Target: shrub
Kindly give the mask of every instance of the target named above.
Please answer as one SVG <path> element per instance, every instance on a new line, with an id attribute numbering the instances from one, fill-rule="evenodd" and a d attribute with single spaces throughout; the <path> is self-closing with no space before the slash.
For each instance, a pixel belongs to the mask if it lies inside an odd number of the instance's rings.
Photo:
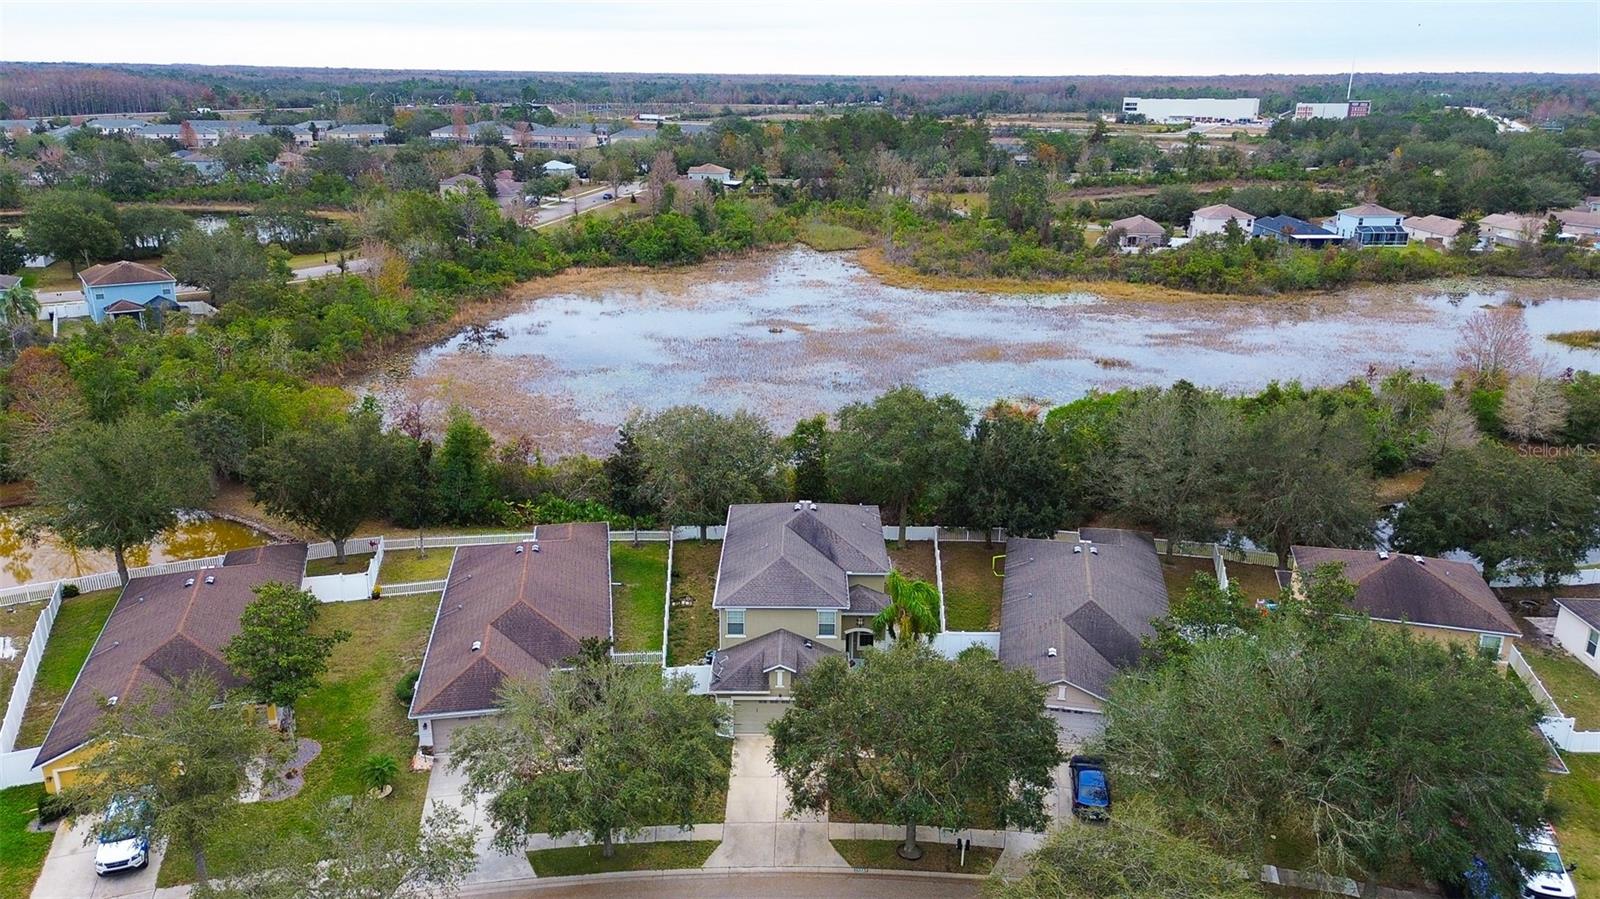
<path id="1" fill-rule="evenodd" d="M 37 808 L 39 823 L 43 825 L 51 823 L 61 819 L 70 812 L 70 805 L 61 799 L 58 794 L 41 793 Z"/>
<path id="2" fill-rule="evenodd" d="M 422 672 L 418 669 L 412 671 L 403 677 L 395 686 L 394 694 L 397 699 L 409 706 L 414 697 L 417 683 Z"/>
<path id="3" fill-rule="evenodd" d="M 62 591 L 62 598 L 72 598 L 80 595 L 80 588 L 75 584 L 63 584 Z"/>
<path id="4" fill-rule="evenodd" d="M 399 771 L 399 765 L 394 756 L 386 754 L 375 754 L 370 756 L 363 762 L 361 773 L 364 782 L 373 789 L 380 789 L 393 783 Z"/>

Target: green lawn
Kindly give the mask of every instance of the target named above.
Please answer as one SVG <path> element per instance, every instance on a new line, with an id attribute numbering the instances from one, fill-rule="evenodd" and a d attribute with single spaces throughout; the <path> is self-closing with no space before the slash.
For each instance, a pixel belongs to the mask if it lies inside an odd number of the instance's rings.
<path id="1" fill-rule="evenodd" d="M 721 542 L 711 541 L 704 544 L 692 540 L 675 542 L 672 581 L 673 606 L 670 611 L 668 642 L 668 666 L 696 664 L 705 652 L 716 647 L 718 640 L 717 618 L 712 603 L 721 546 Z"/>
<path id="2" fill-rule="evenodd" d="M 851 866 L 858 868 L 900 870 L 985 875 L 990 873 L 1002 850 L 983 847 L 974 847 L 966 852 L 966 865 L 962 865 L 959 851 L 950 844 L 919 843 L 925 854 L 916 861 L 908 861 L 899 856 L 897 849 L 902 843 L 897 840 L 830 840 L 833 846 Z"/>
<path id="3" fill-rule="evenodd" d="M 1550 787 L 1549 793 L 1555 812 L 1553 823 L 1557 832 L 1563 857 L 1568 863 L 1579 862 L 1579 867 L 1572 875 L 1580 896 L 1600 896 L 1600 755 L 1564 753 L 1562 757 L 1572 773 L 1565 775 L 1549 775 Z"/>
<path id="4" fill-rule="evenodd" d="M 992 557 L 1005 553 L 1005 548 L 1002 544 L 987 545 L 981 541 L 969 542 L 941 542 L 939 546 L 943 579 L 946 631 L 990 631 L 999 629 L 1002 587 L 1003 581 L 992 572 Z"/>
<path id="5" fill-rule="evenodd" d="M 1208 558 L 1181 556 L 1174 556 L 1170 560 L 1163 554 L 1161 560 L 1162 571 L 1168 594 L 1169 601 L 1176 601 L 1182 598 L 1193 582 L 1195 575 L 1202 573 L 1215 576 L 1214 563 Z"/>
<path id="6" fill-rule="evenodd" d="M 1238 582 L 1247 599 L 1275 599 L 1281 595 L 1281 588 L 1277 580 L 1276 570 L 1273 566 L 1230 561 L 1226 561 L 1226 570 L 1230 580 Z"/>
<path id="7" fill-rule="evenodd" d="M 31 893 L 53 839 L 54 833 L 34 833 L 27 830 L 27 825 L 35 816 L 35 808 L 45 793 L 41 785 L 24 785 L 0 791 L 0 899 L 24 899 Z"/>
<path id="8" fill-rule="evenodd" d="M 1600 677 L 1564 650 L 1518 645 L 1524 657 L 1560 707 L 1563 713 L 1576 719 L 1578 730 L 1600 730 Z"/>
<path id="9" fill-rule="evenodd" d="M 661 650 L 663 617 L 665 603 L 667 546 L 666 542 L 644 543 L 636 547 L 626 543 L 613 542 L 611 546 L 611 579 L 621 585 L 613 589 L 613 622 L 618 652 Z"/>
<path id="10" fill-rule="evenodd" d="M 379 584 L 400 584 L 444 579 L 448 574 L 454 555 L 454 548 L 439 548 L 425 549 L 420 556 L 414 548 L 386 548 L 384 560 L 380 568 L 378 580 Z"/>
<path id="11" fill-rule="evenodd" d="M 25 604 L 17 604 L 0 608 L 0 635 L 11 637 L 13 644 L 18 650 L 17 656 L 9 661 L 0 661 L 0 716 L 5 712 L 9 697 L 28 644 L 39 617 L 45 607 L 45 601 Z"/>
<path id="12" fill-rule="evenodd" d="M 677 841 L 615 845 L 613 858 L 604 858 L 600 846 L 584 846 L 532 851 L 526 853 L 537 877 L 557 877 L 623 871 L 641 871 L 700 868 L 721 841 L 706 841 Z"/>
<path id="13" fill-rule="evenodd" d="M 44 652 L 16 744 L 21 748 L 41 744 L 120 595 L 120 587 L 89 593 L 63 600 Z"/>
<path id="14" fill-rule="evenodd" d="M 311 577 L 339 574 L 364 574 L 372 559 L 374 553 L 368 552 L 360 554 L 347 553 L 344 563 L 337 562 L 335 557 L 331 556 L 321 559 L 307 561 L 305 575 Z"/>
<path id="15" fill-rule="evenodd" d="M 321 742 L 322 754 L 305 768 L 305 788 L 293 799 L 244 806 L 236 835 L 222 834 L 208 855 L 213 873 L 226 877 L 246 854 L 260 850 L 261 840 L 297 830 L 309 832 L 333 797 L 358 794 L 366 789 L 361 777 L 361 764 L 370 754 L 389 753 L 402 763 L 394 794 L 385 800 L 394 815 L 409 822 L 419 822 L 429 775 L 408 770 L 416 745 L 415 725 L 406 718 L 407 707 L 393 695 L 399 677 L 419 666 L 440 594 L 430 594 L 324 605 L 316 627 L 322 633 L 342 628 L 351 632 L 352 638 L 336 647 L 321 685 L 297 705 L 298 736 Z M 193 869 L 189 854 L 178 847 L 169 852 L 158 877 L 161 887 L 193 882 Z"/>

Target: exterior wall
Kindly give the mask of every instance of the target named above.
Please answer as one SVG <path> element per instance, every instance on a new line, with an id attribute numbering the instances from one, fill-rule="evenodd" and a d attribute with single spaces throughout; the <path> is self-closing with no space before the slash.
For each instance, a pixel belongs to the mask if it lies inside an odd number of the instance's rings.
<path id="1" fill-rule="evenodd" d="M 1100 700 L 1085 691 L 1066 683 L 1049 684 L 1046 695 L 1045 706 L 1050 707 L 1103 711 L 1103 706 Z"/>
<path id="2" fill-rule="evenodd" d="M 882 593 L 886 591 L 886 575 L 850 575 L 847 582 L 849 586 L 861 585 Z"/>
<path id="3" fill-rule="evenodd" d="M 1254 119 L 1259 116 L 1259 98 L 1147 98 L 1125 97 L 1121 109 L 1124 115 L 1144 115 L 1148 121 L 1159 122 L 1175 120 L 1233 121 Z"/>
<path id="4" fill-rule="evenodd" d="M 1227 219 L 1199 218 L 1192 218 L 1187 235 L 1193 237 L 1209 234 L 1221 234 L 1225 232 Z M 1250 235 L 1253 231 L 1255 219 L 1251 217 L 1240 218 L 1236 217 L 1232 220 L 1237 222 L 1245 235 Z"/>
<path id="5" fill-rule="evenodd" d="M 1415 636 L 1440 642 L 1459 644 L 1471 650 L 1478 648 L 1480 632 L 1459 630 L 1416 624 L 1401 624 L 1380 621 L 1379 624 L 1406 628 Z M 1509 648 L 1514 638 L 1504 636 L 1497 658 L 1503 662 L 1508 658 Z"/>
<path id="6" fill-rule="evenodd" d="M 727 636 L 726 609 L 718 610 L 719 648 L 725 648 L 779 629 L 786 629 L 800 636 L 841 651 L 845 648 L 843 634 L 847 628 L 845 622 L 855 616 L 840 615 L 839 637 L 831 638 L 820 638 L 816 635 L 817 617 L 815 609 L 772 609 L 752 608 L 745 610 L 745 634 L 741 636 Z"/>
<path id="7" fill-rule="evenodd" d="M 1554 633 L 1555 641 L 1586 666 L 1600 674 L 1600 659 L 1587 653 L 1587 643 L 1592 627 L 1565 608 L 1559 608 Z"/>
<path id="8" fill-rule="evenodd" d="M 176 301 L 176 281 L 168 281 L 129 285 L 112 285 L 95 287 L 85 286 L 83 290 L 90 312 L 90 317 L 97 322 L 102 322 L 106 319 L 105 309 L 119 301 L 125 299 L 143 305 L 159 294 Z"/>
<path id="9" fill-rule="evenodd" d="M 1402 216 L 1348 216 L 1341 213 L 1337 217 L 1333 230 L 1347 239 L 1352 238 L 1356 235 L 1356 228 L 1363 226 L 1401 226 Z"/>
<path id="10" fill-rule="evenodd" d="M 55 794 L 77 782 L 79 768 L 98 752 L 94 746 L 86 744 L 41 767 L 44 780 L 44 787 L 47 793 Z"/>

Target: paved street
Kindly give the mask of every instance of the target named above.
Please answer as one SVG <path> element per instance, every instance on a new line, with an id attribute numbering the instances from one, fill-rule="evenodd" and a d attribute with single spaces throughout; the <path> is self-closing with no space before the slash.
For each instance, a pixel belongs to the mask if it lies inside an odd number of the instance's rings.
<path id="1" fill-rule="evenodd" d="M 614 191 L 610 184 L 592 188 L 572 198 L 565 198 L 553 208 L 540 208 L 533 213 L 532 226 L 536 228 L 546 226 L 571 217 L 576 212 L 585 212 L 614 203 L 629 203 L 628 197 L 640 194 L 644 191 L 644 185 L 638 181 L 622 185 L 614 200 L 602 200 L 603 194 Z"/>
<path id="2" fill-rule="evenodd" d="M 833 899 L 845 895 L 883 899 L 965 899 L 980 896 L 980 880 L 955 877 L 898 876 L 890 874 L 856 872 L 848 869 L 836 874 L 788 872 L 753 873 L 674 872 L 675 877 L 650 874 L 633 877 L 592 877 L 583 882 L 536 882 L 491 890 L 467 890 L 464 895 L 491 897 L 557 897 L 561 899 L 613 899 L 625 896 L 648 896 L 654 899 Z"/>

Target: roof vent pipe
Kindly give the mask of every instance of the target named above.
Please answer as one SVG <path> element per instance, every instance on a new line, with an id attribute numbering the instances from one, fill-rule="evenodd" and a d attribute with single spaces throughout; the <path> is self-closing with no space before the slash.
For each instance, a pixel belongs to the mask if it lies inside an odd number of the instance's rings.
<path id="1" fill-rule="evenodd" d="M 216 580 L 214 575 L 207 575 L 204 580 L 204 583 L 208 585 L 214 585 Z"/>
<path id="2" fill-rule="evenodd" d="M 1418 564 L 1426 565 L 1426 561 L 1423 556 L 1417 555 L 1413 557 L 1415 562 Z"/>
<path id="3" fill-rule="evenodd" d="M 1379 560 L 1387 560 L 1389 557 L 1389 552 L 1386 550 L 1379 550 L 1378 555 Z"/>
<path id="4" fill-rule="evenodd" d="M 474 641 L 471 645 L 471 651 L 476 652 L 480 651 L 482 647 L 482 641 Z"/>
<path id="5" fill-rule="evenodd" d="M 1058 653 L 1056 648 L 1052 646 L 1047 649 L 1047 657 L 1052 658 L 1057 657 Z"/>
<path id="6" fill-rule="evenodd" d="M 195 584 L 195 579 L 191 577 L 185 580 L 184 587 L 193 587 Z"/>

